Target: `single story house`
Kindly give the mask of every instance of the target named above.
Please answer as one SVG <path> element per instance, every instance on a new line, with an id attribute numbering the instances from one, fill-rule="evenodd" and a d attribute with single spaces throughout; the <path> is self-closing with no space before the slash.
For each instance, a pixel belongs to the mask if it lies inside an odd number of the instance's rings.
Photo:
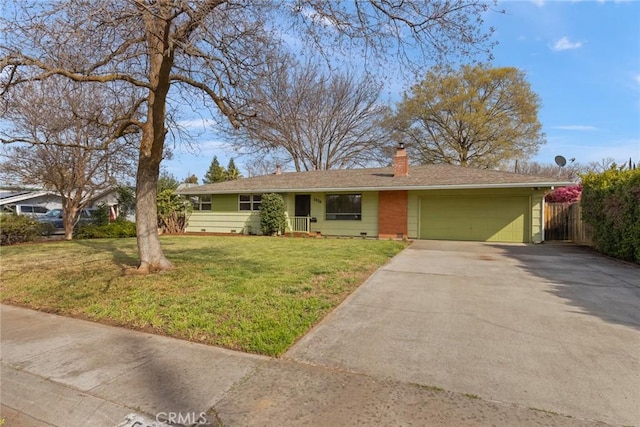
<path id="1" fill-rule="evenodd" d="M 15 190 L 0 190 L 0 212 L 16 212 L 16 205 L 22 205 L 37 206 L 46 209 L 43 213 L 47 210 L 58 209 L 62 209 L 62 197 L 57 193 L 53 191 L 36 189 L 25 189 Z M 116 189 L 112 188 L 108 188 L 90 197 L 86 204 L 86 208 L 94 208 L 103 204 L 109 207 L 110 217 L 113 221 L 119 214 L 117 195 Z M 135 220 L 135 214 L 126 219 Z"/>
<path id="2" fill-rule="evenodd" d="M 61 198 L 59 195 L 54 192 L 46 190 L 28 189 L 16 189 L 12 190 L 4 190 L 0 191 L 0 211 L 5 212 L 15 212 L 16 205 L 21 205 L 38 206 L 48 210 L 62 207 Z"/>
<path id="3" fill-rule="evenodd" d="M 539 243 L 544 241 L 544 194 L 553 188 L 571 183 L 535 176 L 449 165 L 409 166 L 406 150 L 401 146 L 397 149 L 393 167 L 282 173 L 279 169 L 275 174 L 180 189 L 180 193 L 191 198 L 195 209 L 188 221 L 186 232 L 260 234 L 259 209 L 262 193 L 280 193 L 285 200 L 289 232 L 339 236 Z"/>

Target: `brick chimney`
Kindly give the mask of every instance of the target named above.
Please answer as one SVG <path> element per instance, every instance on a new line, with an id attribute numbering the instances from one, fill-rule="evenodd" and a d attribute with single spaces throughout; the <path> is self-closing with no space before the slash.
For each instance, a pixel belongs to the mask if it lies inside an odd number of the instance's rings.
<path id="1" fill-rule="evenodd" d="M 282 170 L 281 165 L 276 165 L 276 168 L 275 175 L 280 175 L 282 174 Z"/>
<path id="2" fill-rule="evenodd" d="M 394 177 L 405 176 L 409 176 L 409 163 L 407 154 L 403 143 L 400 143 L 396 149 L 396 153 L 394 157 Z"/>

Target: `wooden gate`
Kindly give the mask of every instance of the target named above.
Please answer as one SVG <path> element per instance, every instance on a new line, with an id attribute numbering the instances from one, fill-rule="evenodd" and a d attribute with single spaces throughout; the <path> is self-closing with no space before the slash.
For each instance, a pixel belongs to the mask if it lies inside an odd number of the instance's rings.
<path id="1" fill-rule="evenodd" d="M 545 203 L 545 241 L 558 241 L 569 240 L 571 239 L 570 235 L 569 218 L 570 203 Z"/>
<path id="2" fill-rule="evenodd" d="M 572 241 L 579 244 L 592 245 L 592 233 L 591 229 L 582 219 L 580 203 L 545 203 L 545 241 Z"/>

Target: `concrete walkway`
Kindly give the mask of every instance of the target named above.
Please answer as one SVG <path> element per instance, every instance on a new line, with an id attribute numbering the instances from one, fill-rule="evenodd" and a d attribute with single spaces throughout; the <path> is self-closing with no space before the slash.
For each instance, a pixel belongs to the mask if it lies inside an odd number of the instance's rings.
<path id="1" fill-rule="evenodd" d="M 441 426 L 601 426 L 606 424 L 582 420 L 511 404 L 485 400 L 423 386 L 291 361 L 261 357 L 9 306 L 0 306 L 2 333 L 0 419 L 8 427 L 36 427 L 51 426 L 68 427 L 165 426 L 170 417 L 184 425 L 265 426 L 341 426 L 364 425 L 387 426 L 410 425 Z"/>
<path id="2" fill-rule="evenodd" d="M 324 321 L 280 359 L 272 359 L 9 306 L 1 306 L 1 368 L 0 417 L 6 426 L 163 426 L 170 420 L 183 425 L 278 426 L 424 425 L 429 426 L 547 426 L 640 425 L 638 398 L 640 394 L 638 268 L 569 248 L 417 242 L 375 274 Z M 559 268 L 561 264 L 571 266 L 573 274 Z M 548 264 L 555 257 L 564 263 Z M 586 268 L 578 280 L 574 275 Z"/>

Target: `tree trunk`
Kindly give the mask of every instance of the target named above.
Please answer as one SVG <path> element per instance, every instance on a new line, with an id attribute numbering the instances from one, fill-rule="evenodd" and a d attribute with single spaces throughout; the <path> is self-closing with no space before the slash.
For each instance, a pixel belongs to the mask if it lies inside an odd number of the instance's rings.
<path id="1" fill-rule="evenodd" d="M 78 211 L 77 207 L 72 204 L 67 202 L 65 208 L 63 211 L 63 218 L 64 240 L 72 240 L 73 236 L 73 232 L 74 228 L 76 215 Z"/>
<path id="2" fill-rule="evenodd" d="M 145 15 L 145 23 L 147 30 L 147 41 L 149 45 L 149 68 L 150 84 L 148 92 L 147 120 L 142 129 L 137 176 L 136 195 L 136 224 L 138 251 L 140 259 L 138 271 L 143 274 L 170 269 L 174 266 L 165 256 L 161 248 L 158 231 L 157 202 L 157 185 L 164 146 L 166 110 L 166 101 L 170 86 L 170 74 L 174 59 L 173 52 L 168 42 L 170 27 L 168 21 L 162 18 L 163 12 L 156 15 Z M 168 7 L 169 3 L 165 3 L 164 8 Z"/>
<path id="3" fill-rule="evenodd" d="M 160 161 L 155 161 L 152 157 L 144 155 L 141 149 L 137 175 L 136 200 L 136 225 L 138 250 L 140 261 L 138 269 L 140 273 L 146 273 L 170 269 L 173 267 L 164 254 L 161 247 L 158 233 L 157 214 L 157 184 L 159 172 Z"/>
<path id="4" fill-rule="evenodd" d="M 64 230 L 64 240 L 73 240 L 73 226 L 75 225 L 76 215 L 78 212 L 78 208 L 72 195 L 62 195 L 63 210 L 62 211 L 62 227 Z"/>

